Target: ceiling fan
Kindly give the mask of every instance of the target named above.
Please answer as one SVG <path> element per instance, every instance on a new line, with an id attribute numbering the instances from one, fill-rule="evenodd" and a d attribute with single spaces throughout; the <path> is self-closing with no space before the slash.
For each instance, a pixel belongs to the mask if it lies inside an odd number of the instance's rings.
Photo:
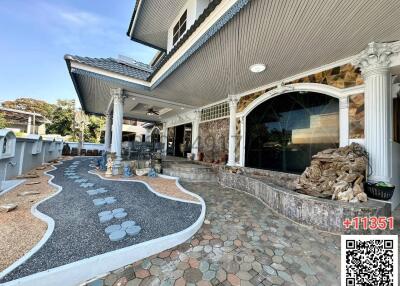
<path id="1" fill-rule="evenodd" d="M 159 112 L 153 109 L 154 108 L 149 108 L 147 111 L 147 115 L 151 116 L 154 115 L 159 115 Z"/>

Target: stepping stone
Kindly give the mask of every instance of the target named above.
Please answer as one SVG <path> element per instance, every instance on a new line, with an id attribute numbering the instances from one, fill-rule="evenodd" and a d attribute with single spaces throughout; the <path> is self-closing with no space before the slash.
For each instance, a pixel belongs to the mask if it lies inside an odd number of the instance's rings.
<path id="1" fill-rule="evenodd" d="M 126 221 L 121 224 L 122 229 L 124 229 L 124 230 L 128 228 L 136 225 L 136 222 L 134 221 Z"/>
<path id="2" fill-rule="evenodd" d="M 42 182 L 38 181 L 33 181 L 35 182 L 28 182 L 24 185 L 32 185 L 39 184 Z"/>
<path id="3" fill-rule="evenodd" d="M 80 186 L 81 187 L 85 188 L 92 187 L 95 185 L 92 183 L 81 183 Z"/>
<path id="4" fill-rule="evenodd" d="M 107 215 L 112 215 L 112 212 L 110 211 L 105 211 L 98 213 L 98 215 L 99 217 Z"/>
<path id="5" fill-rule="evenodd" d="M 89 180 L 85 179 L 78 179 L 74 181 L 77 183 L 85 183 Z"/>
<path id="6" fill-rule="evenodd" d="M 111 204 L 116 202 L 116 199 L 113 197 L 108 197 L 104 198 L 104 200 L 107 204 Z"/>
<path id="7" fill-rule="evenodd" d="M 108 235 L 112 233 L 112 232 L 119 231 L 121 230 L 121 226 L 119 225 L 112 225 L 108 226 L 105 230 L 106 234 L 108 234 Z"/>
<path id="8" fill-rule="evenodd" d="M 100 223 L 108 222 L 109 221 L 113 219 L 115 217 L 111 214 L 106 215 L 100 216 Z"/>
<path id="9" fill-rule="evenodd" d="M 112 213 L 115 214 L 125 212 L 124 208 L 119 208 L 112 210 Z"/>
<path id="10" fill-rule="evenodd" d="M 127 213 L 125 212 L 122 212 L 114 214 L 114 217 L 118 219 L 121 219 L 127 216 Z"/>
<path id="11" fill-rule="evenodd" d="M 116 199 L 113 197 L 109 197 L 105 198 L 102 198 L 94 199 L 93 202 L 95 205 L 96 206 L 102 206 L 106 204 L 111 204 L 116 202 Z"/>
<path id="12" fill-rule="evenodd" d="M 36 170 L 43 170 L 47 167 L 45 166 L 39 166 L 41 167 L 37 167 Z"/>
<path id="13" fill-rule="evenodd" d="M 69 176 L 69 179 L 80 179 L 80 176 L 75 176 L 77 175 L 73 176 Z"/>
<path id="14" fill-rule="evenodd" d="M 0 212 L 8 212 L 12 211 L 17 208 L 17 204 L 11 203 L 7 204 L 0 205 Z"/>
<path id="15" fill-rule="evenodd" d="M 109 239 L 112 241 L 119 241 L 123 239 L 126 235 L 126 232 L 121 230 L 119 231 L 112 232 L 109 236 Z"/>
<path id="16" fill-rule="evenodd" d="M 103 199 L 94 199 L 93 202 L 95 206 L 102 206 L 106 204 L 106 201 Z"/>
<path id="17" fill-rule="evenodd" d="M 40 194 L 40 192 L 36 191 L 23 191 L 25 192 L 18 193 L 17 196 L 23 196 L 23 197 L 27 196 L 36 195 Z"/>
<path id="18" fill-rule="evenodd" d="M 136 225 L 132 226 L 129 227 L 125 230 L 128 235 L 133 236 L 137 235 L 141 231 L 141 227 Z"/>

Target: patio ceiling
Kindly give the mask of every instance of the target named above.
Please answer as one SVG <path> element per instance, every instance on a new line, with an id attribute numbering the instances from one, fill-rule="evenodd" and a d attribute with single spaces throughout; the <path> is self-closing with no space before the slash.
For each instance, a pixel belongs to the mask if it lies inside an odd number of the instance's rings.
<path id="1" fill-rule="evenodd" d="M 271 1 L 263 0 L 251 0 L 248 4 L 202 46 L 193 53 L 168 76 L 156 86 L 151 86 L 155 83 L 145 78 L 138 84 L 117 83 L 90 76 L 73 74 L 84 103 L 90 112 L 103 113 L 109 100 L 109 87 L 121 87 L 133 93 L 146 96 L 160 103 L 176 104 L 174 108 L 160 118 L 156 117 L 146 118 L 151 121 L 158 120 L 183 112 L 180 107 L 187 109 L 199 107 L 224 99 L 230 94 L 239 94 L 327 64 L 331 63 L 356 55 L 372 41 L 381 42 L 400 40 L 400 2 L 396 0 L 360 0 L 356 1 L 338 0 L 327 1 L 315 0 Z M 267 64 L 267 70 L 258 74 L 251 73 L 248 68 L 255 63 Z M 132 110 L 133 106 L 128 106 L 125 116 L 145 120 Z M 162 10 L 163 1 L 143 1 L 153 3 L 152 9 Z M 148 16 L 141 18 L 157 17 L 149 12 Z M 114 76 L 119 76 L 118 71 L 114 71 Z M 169 106 L 154 105 L 163 108 Z"/>
<path id="2" fill-rule="evenodd" d="M 173 21 L 177 16 L 178 12 L 183 8 L 187 1 L 188 0 L 137 0 L 137 7 L 133 16 L 132 23 L 129 28 L 128 35 L 135 40 L 142 42 L 156 48 L 163 50 L 167 50 L 167 45 L 168 29 Z"/>
<path id="3" fill-rule="evenodd" d="M 230 21 L 215 35 L 159 85 L 153 91 L 156 96 L 172 100 L 187 99 L 191 104 L 200 106 L 226 98 L 228 94 L 239 94 L 286 78 L 357 54 L 373 41 L 382 42 L 400 40 L 400 2 L 396 0 L 360 0 L 356 1 L 338 0 L 327 1 L 305 0 L 281 1 L 252 0 Z M 267 71 L 257 74 L 251 73 L 248 68 L 255 63 L 267 64 Z"/>

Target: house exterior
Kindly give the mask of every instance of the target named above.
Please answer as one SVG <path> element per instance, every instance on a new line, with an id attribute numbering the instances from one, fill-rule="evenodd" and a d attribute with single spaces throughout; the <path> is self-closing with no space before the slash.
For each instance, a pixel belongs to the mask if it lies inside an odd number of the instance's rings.
<path id="1" fill-rule="evenodd" d="M 149 65 L 126 58 L 104 59 L 66 55 L 65 59 L 83 109 L 88 113 L 105 115 L 107 119 L 105 140 L 107 148 L 117 154 L 117 166 L 120 161 L 123 119 L 134 119 L 162 125 L 162 137 L 166 155 L 183 156 L 190 151 L 198 159 L 213 162 L 221 162 L 227 157 L 227 165 L 250 167 L 299 174 L 309 163 L 313 154 L 327 148 L 342 146 L 355 142 L 364 145 L 369 154 L 369 180 L 390 182 L 397 186 L 392 201 L 393 208 L 400 203 L 400 105 L 399 101 L 400 79 L 400 1 L 386 1 L 366 0 L 341 2 L 301 0 L 295 1 L 235 0 L 137 0 L 127 34 L 132 40 L 157 49 L 157 54 Z"/>
<path id="2" fill-rule="evenodd" d="M 7 124 L 7 128 L 15 132 L 20 132 L 30 134 L 35 134 L 42 135 L 46 134 L 46 124 L 51 123 L 46 117 L 40 114 L 36 113 L 19 110 L 2 107 L 0 105 L 0 112 L 6 120 Z"/>

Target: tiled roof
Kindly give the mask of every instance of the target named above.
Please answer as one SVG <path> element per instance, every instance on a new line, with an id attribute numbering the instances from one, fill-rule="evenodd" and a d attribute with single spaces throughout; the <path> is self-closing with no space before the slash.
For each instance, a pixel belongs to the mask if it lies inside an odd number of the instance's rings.
<path id="1" fill-rule="evenodd" d="M 142 80 L 147 80 L 151 74 L 152 74 L 153 70 L 150 66 L 143 63 L 137 62 L 130 62 L 128 63 L 124 61 L 111 58 L 94 58 L 66 55 L 65 58 L 67 61 L 70 60 L 85 64 L 90 66 L 100 68 L 112 72 L 118 73 L 127 76 Z"/>

